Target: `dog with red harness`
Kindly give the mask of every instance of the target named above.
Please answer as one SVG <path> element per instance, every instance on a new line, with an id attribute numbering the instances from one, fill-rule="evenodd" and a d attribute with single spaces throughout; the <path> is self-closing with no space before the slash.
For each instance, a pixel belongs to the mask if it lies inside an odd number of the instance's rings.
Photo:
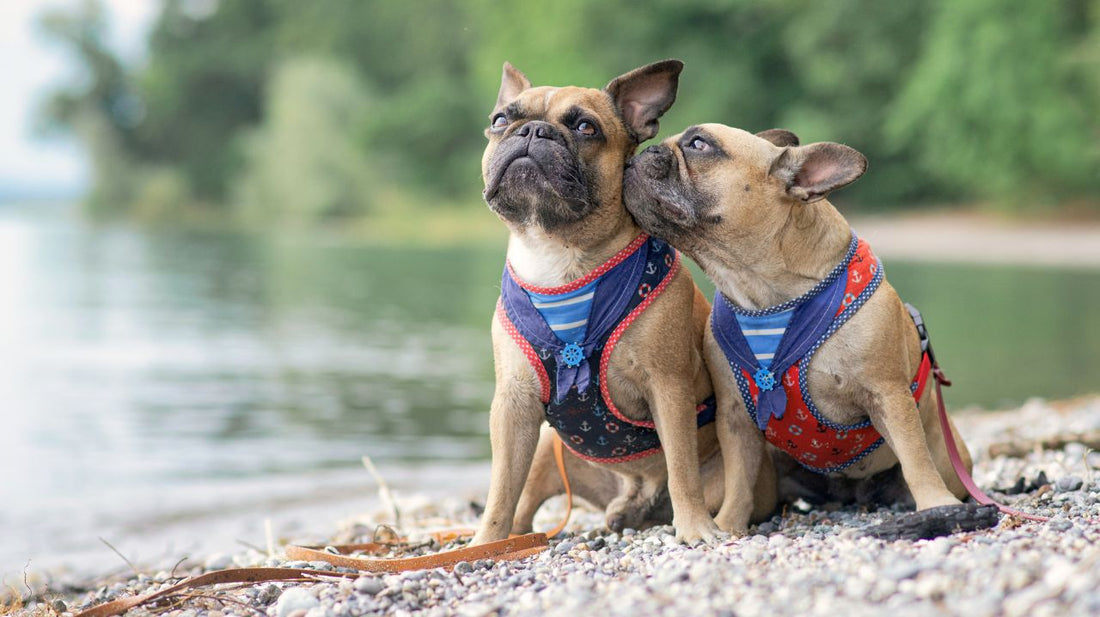
<path id="1" fill-rule="evenodd" d="M 953 468 L 937 414 L 934 388 L 926 387 L 934 361 L 910 311 L 885 279 L 882 264 L 825 197 L 862 176 L 867 160 L 853 148 L 833 143 L 800 144 L 794 133 L 776 129 L 755 135 L 726 125 L 697 125 L 633 157 L 624 178 L 624 203 L 641 226 L 694 258 L 718 287 L 703 346 L 716 392 L 718 434 L 725 463 L 724 499 L 716 521 L 723 530 L 743 535 L 761 499 L 758 478 L 776 471 L 781 488 L 806 475 L 823 479 L 819 487 L 856 486 L 877 480 L 894 480 L 893 498 L 911 499 L 918 510 L 961 506 L 967 491 Z M 971 459 L 962 444 L 961 463 L 969 472 Z M 956 443 L 963 442 L 949 422 Z M 796 497 L 787 489 L 779 498 Z M 823 495 L 844 500 L 852 495 Z"/>

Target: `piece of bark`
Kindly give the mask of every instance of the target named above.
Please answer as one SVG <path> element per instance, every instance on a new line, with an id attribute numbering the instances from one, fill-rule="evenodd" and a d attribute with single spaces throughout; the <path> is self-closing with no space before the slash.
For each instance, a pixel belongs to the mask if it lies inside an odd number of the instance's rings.
<path id="1" fill-rule="evenodd" d="M 941 506 L 899 516 L 891 520 L 863 529 L 864 533 L 872 537 L 888 541 L 930 539 L 955 533 L 988 528 L 997 525 L 1000 514 L 996 506 L 985 506 L 969 503 L 967 504 Z"/>

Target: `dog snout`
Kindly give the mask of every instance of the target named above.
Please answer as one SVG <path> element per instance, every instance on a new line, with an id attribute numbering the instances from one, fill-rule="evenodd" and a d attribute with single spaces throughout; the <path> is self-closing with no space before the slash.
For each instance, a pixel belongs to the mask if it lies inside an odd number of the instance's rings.
<path id="1" fill-rule="evenodd" d="M 673 159 L 671 151 L 667 147 L 655 145 L 645 148 L 640 155 L 634 157 L 633 164 L 643 173 L 648 177 L 655 180 L 660 180 L 668 177 L 673 163 Z"/>
<path id="2" fill-rule="evenodd" d="M 532 120 L 520 127 L 516 132 L 517 135 L 527 138 L 530 140 L 541 139 L 549 140 L 564 144 L 564 138 L 559 130 L 551 124 L 544 121 Z"/>

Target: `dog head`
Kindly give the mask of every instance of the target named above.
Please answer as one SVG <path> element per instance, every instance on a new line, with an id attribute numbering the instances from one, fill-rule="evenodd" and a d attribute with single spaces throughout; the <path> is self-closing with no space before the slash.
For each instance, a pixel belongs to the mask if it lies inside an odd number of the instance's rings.
<path id="1" fill-rule="evenodd" d="M 829 193 L 854 181 L 866 171 L 866 158 L 854 149 L 837 143 L 823 142 L 800 146 L 797 136 L 787 130 L 773 129 L 754 135 L 739 129 L 717 124 L 691 126 L 685 131 L 645 150 L 629 162 L 624 178 L 624 203 L 641 227 L 692 255 L 708 246 L 737 250 L 731 245 L 739 239 L 772 238 L 794 219 L 794 210 L 825 198 Z"/>
<path id="2" fill-rule="evenodd" d="M 486 133 L 489 142 L 482 159 L 485 200 L 491 209 L 514 231 L 536 226 L 549 233 L 558 232 L 602 210 L 621 207 L 622 174 L 624 165 L 638 144 L 657 134 L 659 117 L 674 103 L 682 62 L 667 60 L 638 68 L 612 80 L 604 89 L 573 87 L 533 87 L 525 75 L 506 62 L 501 85 Z"/>

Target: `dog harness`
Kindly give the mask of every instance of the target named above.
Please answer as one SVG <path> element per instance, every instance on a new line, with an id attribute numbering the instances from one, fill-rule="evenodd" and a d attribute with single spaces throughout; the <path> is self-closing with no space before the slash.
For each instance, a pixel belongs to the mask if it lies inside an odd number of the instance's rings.
<path id="1" fill-rule="evenodd" d="M 539 379 L 546 420 L 556 429 L 563 442 L 580 458 L 611 464 L 633 460 L 659 452 L 661 447 L 653 420 L 634 420 L 623 415 L 612 400 L 607 381 L 609 361 L 615 346 L 628 327 L 665 289 L 681 266 L 679 253 L 663 241 L 641 234 L 612 258 L 583 277 L 560 287 L 538 287 L 522 282 L 508 263 L 504 269 L 497 315 L 507 332 L 523 351 Z M 713 422 L 716 413 L 713 396 L 696 407 L 697 427 Z M 590 303 L 587 315 L 564 316 L 560 309 Z"/>
<path id="2" fill-rule="evenodd" d="M 852 425 L 843 425 L 832 422 L 820 414 L 810 395 L 807 380 L 807 368 L 814 354 L 867 300 L 879 286 L 884 276 L 883 268 L 867 243 L 853 234 L 846 257 L 821 281 L 800 297 L 766 309 L 748 310 L 738 307 L 723 294 L 716 292 L 711 317 L 713 335 L 726 356 L 749 414 L 770 443 L 789 454 L 805 468 L 823 474 L 846 468 L 873 452 L 885 441 L 868 419 Z M 923 354 L 918 372 L 910 386 L 916 401 L 920 400 L 931 369 L 930 357 L 922 339 Z M 910 307 L 914 320 L 919 321 L 919 313 Z"/>

